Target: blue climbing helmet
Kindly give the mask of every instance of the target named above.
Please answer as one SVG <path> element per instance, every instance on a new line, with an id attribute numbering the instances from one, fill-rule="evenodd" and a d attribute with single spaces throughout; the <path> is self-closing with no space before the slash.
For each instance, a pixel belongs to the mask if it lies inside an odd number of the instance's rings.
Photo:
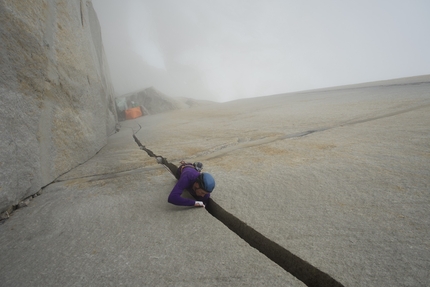
<path id="1" fill-rule="evenodd" d="M 208 173 L 201 173 L 198 178 L 198 182 L 201 188 L 210 193 L 212 192 L 215 187 L 215 181 L 213 177 Z"/>

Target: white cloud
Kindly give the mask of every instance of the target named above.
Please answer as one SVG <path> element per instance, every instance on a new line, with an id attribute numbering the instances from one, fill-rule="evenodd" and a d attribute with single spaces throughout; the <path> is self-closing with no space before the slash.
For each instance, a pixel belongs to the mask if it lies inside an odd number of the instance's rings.
<path id="1" fill-rule="evenodd" d="M 222 101 L 301 90 L 418 75 L 430 74 L 430 39 L 426 36 L 430 27 L 430 1 L 367 1 L 296 1 L 270 0 L 266 1 L 248 0 L 204 0 L 161 0 L 157 1 L 141 0 L 125 0 L 122 5 L 131 8 L 120 14 L 120 21 L 126 21 L 129 39 L 133 53 L 114 54 L 108 47 L 117 43 L 107 40 L 105 45 L 109 61 L 118 61 L 117 57 L 131 58 L 134 53 L 140 57 L 128 66 L 136 67 L 130 70 L 146 70 L 145 78 L 140 77 L 142 87 L 153 85 L 171 95 L 187 95 L 200 98 Z M 104 35 L 111 33 L 104 29 L 112 20 L 102 16 L 100 20 Z M 101 1 L 96 7 L 114 5 L 114 0 L 93 0 L 94 3 Z M 126 75 L 116 75 L 117 79 L 124 79 Z M 115 39 L 114 35 L 103 38 Z M 115 65 L 110 65 L 112 70 L 116 69 Z"/>
<path id="2" fill-rule="evenodd" d="M 125 20 L 127 21 L 127 31 L 131 40 L 131 47 L 134 52 L 141 57 L 144 62 L 153 67 L 160 69 L 165 69 L 164 57 L 160 50 L 157 39 L 156 28 L 154 27 L 151 15 L 148 10 L 143 1 L 133 0 L 134 1 L 129 1 L 127 6 L 128 16 Z"/>

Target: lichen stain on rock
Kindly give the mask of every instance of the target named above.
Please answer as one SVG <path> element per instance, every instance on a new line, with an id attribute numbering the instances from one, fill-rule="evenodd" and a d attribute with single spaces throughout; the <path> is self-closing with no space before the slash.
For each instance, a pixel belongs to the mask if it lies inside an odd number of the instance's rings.
<path id="1" fill-rule="evenodd" d="M 291 153 L 287 148 L 283 149 L 269 146 L 270 145 L 263 145 L 265 146 L 261 146 L 257 147 L 257 148 L 261 154 L 262 153 L 269 155 L 282 155 Z"/>

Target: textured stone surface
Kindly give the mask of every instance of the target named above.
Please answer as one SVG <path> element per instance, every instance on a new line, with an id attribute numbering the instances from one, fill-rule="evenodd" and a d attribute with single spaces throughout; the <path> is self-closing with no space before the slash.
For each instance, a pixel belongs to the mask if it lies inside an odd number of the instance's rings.
<path id="1" fill-rule="evenodd" d="M 429 274 L 430 199 L 429 195 L 430 177 L 430 76 L 427 76 L 317 91 L 242 100 L 215 106 L 202 107 L 191 112 L 176 111 L 139 121 L 143 128 L 136 135 L 146 147 L 176 163 L 182 159 L 204 162 L 206 171 L 213 173 L 218 185 L 212 197 L 225 209 L 267 237 L 347 286 L 429 286 Z"/>
<path id="2" fill-rule="evenodd" d="M 177 207 L 167 203 L 167 197 L 175 182 L 174 177 L 137 147 L 131 136 L 131 130 L 124 127 L 120 132 L 111 136 L 107 144 L 95 157 L 62 177 L 60 182 L 54 183 L 45 188 L 42 194 L 32 200 L 29 206 L 15 211 L 9 219 L 0 225 L 0 253 L 5 260 L 0 260 L 0 282 L 5 286 L 298 286 L 306 286 L 286 272 L 259 252 L 252 248 L 202 208 Z"/>
<path id="3" fill-rule="evenodd" d="M 205 171 L 214 175 L 217 185 L 211 197 L 223 208 L 268 238 L 346 286 L 429 286 L 430 254 L 429 242 L 430 234 L 430 76 L 419 78 L 346 88 L 242 100 L 228 103 L 152 115 L 121 123 L 121 131 L 109 137 L 108 143 L 95 157 L 60 177 L 59 181 L 46 187 L 27 207 L 17 210 L 0 227 L 0 253 L 5 260 L 0 260 L 0 281 L 6 286 L 301 286 L 304 285 L 242 240 L 203 209 L 171 206 L 166 198 L 176 182 L 172 175 L 137 147 L 132 137 L 133 131 L 142 143 L 156 154 L 165 156 L 174 163 L 184 160 L 204 162 Z"/>
<path id="4" fill-rule="evenodd" d="M 83 0 L 63 1 L 44 0 L 36 1 L 22 1 L 0 0 L 0 133 L 0 211 L 35 193 L 43 186 L 51 182 L 57 177 L 89 159 L 106 144 L 107 137 L 114 129 L 116 118 L 113 101 L 113 91 L 103 49 L 99 24 L 91 2 Z"/>

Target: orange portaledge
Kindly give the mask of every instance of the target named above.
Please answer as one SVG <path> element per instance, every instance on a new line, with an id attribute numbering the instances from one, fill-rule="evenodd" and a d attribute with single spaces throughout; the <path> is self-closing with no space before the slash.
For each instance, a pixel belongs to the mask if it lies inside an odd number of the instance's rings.
<path id="1" fill-rule="evenodd" d="M 133 107 L 135 108 L 128 109 L 125 111 L 126 119 L 134 119 L 142 116 L 142 112 L 140 107 Z"/>

